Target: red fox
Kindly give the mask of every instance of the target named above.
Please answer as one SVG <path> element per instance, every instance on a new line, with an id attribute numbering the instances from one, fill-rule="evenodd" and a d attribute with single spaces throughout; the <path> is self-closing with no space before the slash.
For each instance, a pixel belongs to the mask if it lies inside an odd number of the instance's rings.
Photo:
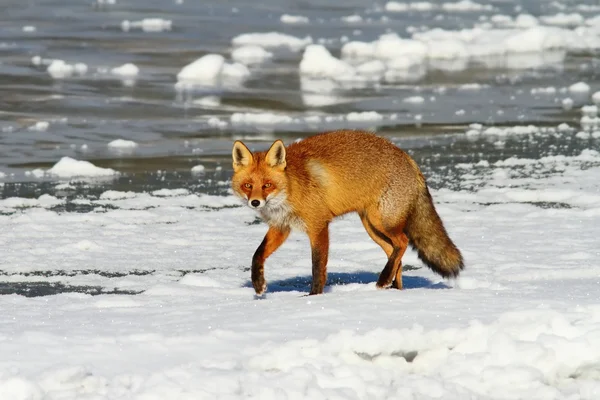
<path id="1" fill-rule="evenodd" d="M 276 140 L 266 152 L 252 153 L 240 140 L 234 143 L 232 153 L 234 174 L 232 180 L 233 191 L 239 196 L 269 224 L 268 232 L 252 258 L 251 277 L 256 294 L 260 296 L 265 292 L 264 262 L 288 237 L 292 228 L 303 231 L 309 236 L 312 255 L 312 283 L 310 294 L 321 294 L 326 283 L 329 240 L 328 227 L 333 218 L 351 212 L 357 212 L 368 234 L 386 253 L 388 260 L 377 281 L 377 288 L 394 287 L 402 290 L 402 274 L 401 259 L 409 243 L 417 249 L 419 258 L 432 270 L 444 277 L 456 277 L 464 267 L 462 255 L 448 235 L 435 209 L 424 177 L 411 157 L 388 140 L 367 132 L 344 130 L 319 134 L 290 145 L 286 148 L 281 140 Z"/>

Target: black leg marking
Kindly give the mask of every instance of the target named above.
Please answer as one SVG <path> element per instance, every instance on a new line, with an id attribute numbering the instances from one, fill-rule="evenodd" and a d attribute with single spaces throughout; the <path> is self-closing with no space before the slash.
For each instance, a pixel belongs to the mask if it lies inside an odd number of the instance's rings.
<path id="1" fill-rule="evenodd" d="M 375 228 L 368 218 L 366 218 L 366 220 L 369 225 L 369 227 L 377 237 L 384 241 L 388 244 L 393 247 L 393 244 L 391 239 L 386 235 L 382 232 Z"/>
<path id="2" fill-rule="evenodd" d="M 377 287 L 382 288 L 389 286 L 392 282 L 395 277 L 395 272 L 394 267 L 398 258 L 400 249 L 394 246 L 393 251 L 388 260 L 378 279 Z"/>

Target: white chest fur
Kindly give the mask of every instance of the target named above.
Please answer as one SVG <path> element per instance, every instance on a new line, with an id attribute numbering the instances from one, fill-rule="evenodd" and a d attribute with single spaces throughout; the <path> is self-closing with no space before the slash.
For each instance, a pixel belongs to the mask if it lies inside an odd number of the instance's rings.
<path id="1" fill-rule="evenodd" d="M 280 193 L 275 197 L 269 199 L 264 207 L 259 210 L 259 213 L 264 220 L 270 225 L 283 228 L 288 227 L 299 230 L 305 231 L 306 228 L 304 222 L 294 213 L 292 208 L 287 202 L 285 193 Z"/>

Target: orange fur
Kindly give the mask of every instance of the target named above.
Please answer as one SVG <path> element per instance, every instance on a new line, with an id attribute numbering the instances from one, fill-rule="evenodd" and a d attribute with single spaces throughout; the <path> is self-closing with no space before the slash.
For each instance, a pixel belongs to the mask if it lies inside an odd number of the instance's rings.
<path id="1" fill-rule="evenodd" d="M 351 212 L 358 212 L 365 227 L 371 238 L 382 247 L 388 257 L 388 261 L 378 280 L 377 286 L 402 288 L 401 259 L 409 243 L 416 247 L 422 260 L 433 270 L 443 276 L 456 276 L 463 267 L 462 256 L 447 234 L 433 204 L 423 176 L 412 158 L 389 141 L 373 134 L 357 131 L 336 131 L 313 136 L 285 147 L 280 140 L 274 142 L 267 152 L 252 153 L 242 142 L 236 141 L 232 150 L 234 173 L 231 184 L 235 193 L 246 200 L 271 227 L 253 257 L 252 282 L 258 295 L 265 291 L 264 262 L 286 239 L 291 228 L 303 230 L 309 237 L 312 251 L 313 281 L 310 294 L 322 293 L 327 277 L 326 269 L 329 243 L 328 226 L 332 218 Z"/>

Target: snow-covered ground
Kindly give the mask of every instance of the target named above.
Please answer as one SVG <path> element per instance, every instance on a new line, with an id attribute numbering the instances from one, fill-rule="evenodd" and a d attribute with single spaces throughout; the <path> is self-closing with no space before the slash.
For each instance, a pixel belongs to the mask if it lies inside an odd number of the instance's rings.
<path id="1" fill-rule="evenodd" d="M 600 399 L 600 80 L 600 7 L 595 0 L 292 1 L 180 0 L 156 2 L 111 0 L 40 2 L 6 1 L 5 9 L 15 11 L 0 28 L 0 81 L 6 89 L 0 111 L 0 295 L 0 327 L 0 400 L 395 399 Z M 382 250 L 370 240 L 357 217 L 351 214 L 332 223 L 328 286 L 324 295 L 307 297 L 311 279 L 309 241 L 296 233 L 266 263 L 267 296 L 257 300 L 250 284 L 250 261 L 267 228 L 231 194 L 226 194 L 231 141 L 241 137 L 254 148 L 281 136 L 287 143 L 317 131 L 342 128 L 374 128 L 418 156 L 449 234 L 464 254 L 466 268 L 457 281 L 445 281 L 426 269 L 411 250 L 404 256 L 404 291 L 375 289 L 375 282 L 386 261 Z"/>
<path id="2" fill-rule="evenodd" d="M 404 291 L 375 289 L 375 281 L 385 262 L 383 251 L 369 239 L 356 216 L 347 216 L 331 225 L 330 283 L 324 295 L 307 297 L 310 280 L 310 258 L 307 238 L 295 233 L 265 265 L 269 289 L 265 299 L 255 299 L 249 281 L 249 261 L 267 228 L 232 196 L 209 196 L 174 188 L 145 193 L 107 191 L 96 197 L 71 198 L 42 194 L 36 199 L 0 199 L 0 211 L 3 282 L 41 282 L 140 293 L 136 295 L 66 293 L 44 297 L 0 296 L 0 399 L 22 400 L 61 399 L 441 399 L 597 399 L 600 395 L 600 223 L 600 154 L 593 138 L 588 138 L 591 147 L 574 155 L 545 156 L 538 159 L 515 158 L 493 161 L 483 153 L 480 160 L 449 166 L 459 174 L 459 186 L 432 191 L 435 201 L 449 232 L 466 257 L 466 270 L 456 282 L 444 281 L 425 268 L 411 251 L 405 255 Z M 90 206 L 90 213 L 65 212 L 65 202 Z M 525 129 L 514 128 L 508 134 L 528 134 Z M 70 191 L 69 183 L 60 183 L 64 194 Z M 538 134 L 559 135 L 554 131 Z"/>

